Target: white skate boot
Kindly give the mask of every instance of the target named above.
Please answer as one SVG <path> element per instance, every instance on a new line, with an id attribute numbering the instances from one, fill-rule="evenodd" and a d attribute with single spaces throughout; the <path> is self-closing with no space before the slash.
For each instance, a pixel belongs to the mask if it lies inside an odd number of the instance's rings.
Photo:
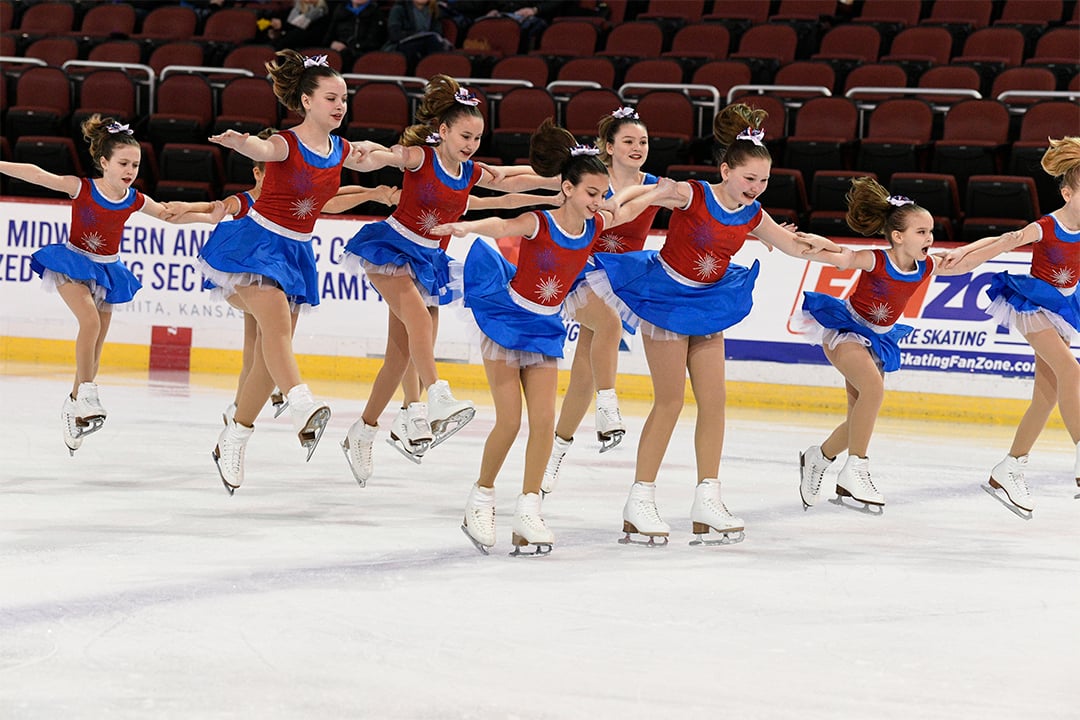
<path id="1" fill-rule="evenodd" d="M 541 498 L 538 493 L 519 494 L 513 525 L 512 541 L 514 549 L 510 556 L 525 556 L 530 557 L 550 554 L 554 540 L 554 535 L 547 527 L 541 514 Z M 532 552 L 521 552 L 522 547 L 533 546 Z"/>
<path id="2" fill-rule="evenodd" d="M 691 511 L 691 519 L 696 540 L 690 541 L 690 545 L 712 545 L 735 544 L 745 539 L 743 519 L 731 514 L 721 500 L 721 483 L 716 479 L 705 479 L 696 486 L 694 502 Z M 710 529 L 722 535 L 719 539 L 709 539 Z"/>
<path id="3" fill-rule="evenodd" d="M 326 403 L 314 399 L 310 390 L 306 384 L 301 384 L 291 388 L 287 394 L 293 425 L 302 446 L 307 452 L 306 460 L 309 460 L 320 440 L 331 415 L 330 409 Z"/>
<path id="4" fill-rule="evenodd" d="M 471 401 L 459 401 L 454 398 L 446 381 L 440 380 L 427 388 L 428 406 L 428 417 L 433 438 L 430 447 L 437 446 L 460 430 L 475 417 L 475 409 Z"/>
<path id="5" fill-rule="evenodd" d="M 614 389 L 606 389 L 597 391 L 596 400 L 596 417 L 595 421 L 597 437 L 601 444 L 600 452 L 603 453 L 617 446 L 623 438 L 626 428 L 622 419 Z"/>
<path id="6" fill-rule="evenodd" d="M 1034 502 L 1025 479 L 1025 472 L 1028 461 L 1028 455 L 1017 457 L 1008 454 L 1005 459 L 998 463 L 991 471 L 988 484 L 984 489 L 1017 515 L 1025 519 L 1030 519 L 1034 508 Z M 1008 502 L 1001 498 L 994 490 L 1001 490 L 1005 495 Z"/>
<path id="7" fill-rule="evenodd" d="M 805 452 L 800 454 L 800 493 L 804 507 L 804 511 L 814 504 L 820 496 L 824 474 L 833 461 L 824 456 L 819 446 L 812 446 Z"/>
<path id="8" fill-rule="evenodd" d="M 361 417 L 349 428 L 346 438 L 342 441 L 341 445 L 353 475 L 360 487 L 366 487 L 366 482 L 373 474 L 373 443 L 378 430 L 377 426 L 368 426 Z"/>
<path id="9" fill-rule="evenodd" d="M 79 386 L 75 403 L 76 424 L 80 431 L 81 436 L 89 435 L 101 429 L 106 419 L 107 414 L 100 402 L 97 383 L 83 382 Z"/>
<path id="10" fill-rule="evenodd" d="M 82 441 L 82 432 L 77 423 L 77 418 L 76 401 L 67 395 L 63 404 L 61 415 L 63 431 L 63 436 L 65 444 L 68 449 L 71 457 L 81 447 Z"/>
<path id="11" fill-rule="evenodd" d="M 551 453 L 545 470 L 540 492 L 544 495 L 552 492 L 559 481 L 562 461 L 573 442 L 573 437 L 566 441 L 556 434 L 554 440 Z"/>
<path id="12" fill-rule="evenodd" d="M 274 409 L 274 418 L 278 417 L 290 406 L 288 401 L 279 389 L 275 388 L 271 395 L 270 400 Z"/>
<path id="13" fill-rule="evenodd" d="M 868 514 L 879 515 L 883 512 L 884 498 L 874 485 L 870 475 L 868 458 L 849 455 L 836 481 L 836 489 L 837 497 L 829 501 L 833 503 Z M 856 501 L 863 503 L 862 507 L 853 506 L 844 503 L 843 497 L 849 497 Z"/>
<path id="14" fill-rule="evenodd" d="M 423 456 L 432 446 L 433 436 L 428 419 L 428 404 L 421 402 L 415 402 L 400 410 L 390 428 L 390 436 L 386 441 L 412 462 L 419 464 Z"/>
<path id="15" fill-rule="evenodd" d="M 661 547 L 667 545 L 671 527 L 661 519 L 655 503 L 655 483 L 634 482 L 623 510 L 623 530 L 625 537 L 618 540 L 619 544 L 637 544 L 652 547 Z M 639 534 L 648 538 L 647 541 L 632 538 L 632 534 Z M 657 543 L 658 537 L 662 542 Z"/>
<path id="16" fill-rule="evenodd" d="M 241 485 L 244 479 L 244 457 L 246 446 L 253 433 L 254 428 L 245 426 L 231 419 L 219 436 L 218 442 L 212 452 L 212 456 L 216 464 L 225 489 L 232 495 Z"/>
<path id="17" fill-rule="evenodd" d="M 233 420 L 237 410 L 237 406 L 235 402 L 229 404 L 222 414 L 223 424 L 228 427 L 229 422 Z"/>
<path id="18" fill-rule="evenodd" d="M 496 541 L 495 522 L 495 495 L 494 488 L 488 488 L 473 484 L 467 500 L 463 522 L 461 529 L 480 552 L 487 555 L 488 548 L 493 547 Z"/>

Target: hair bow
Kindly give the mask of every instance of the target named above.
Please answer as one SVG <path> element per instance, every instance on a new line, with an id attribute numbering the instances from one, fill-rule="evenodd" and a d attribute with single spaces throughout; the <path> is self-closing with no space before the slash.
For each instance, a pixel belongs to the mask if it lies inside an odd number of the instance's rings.
<path id="1" fill-rule="evenodd" d="M 639 119 L 639 115 L 633 107 L 623 107 L 612 112 L 611 116 L 616 119 Z"/>
<path id="2" fill-rule="evenodd" d="M 912 205 L 916 203 L 913 200 L 905 196 L 899 195 L 890 195 L 887 199 L 889 204 L 895 207 L 901 207 L 907 205 Z"/>
<path id="3" fill-rule="evenodd" d="M 594 146 L 582 145 L 577 145 L 570 150 L 571 157 L 582 156 L 595 156 L 599 154 L 600 150 Z"/>
<path id="4" fill-rule="evenodd" d="M 329 67 L 328 56 L 324 54 L 325 55 L 319 55 L 307 57 L 304 58 L 304 68 L 315 67 Z"/>
<path id="5" fill-rule="evenodd" d="M 111 134 L 123 133 L 131 136 L 133 132 L 128 124 L 124 124 L 114 121 L 106 126 L 106 130 Z"/>
<path id="6" fill-rule="evenodd" d="M 425 139 L 425 143 L 429 145 L 436 145 L 440 143 L 442 139 L 439 133 L 433 132 L 428 135 Z"/>
<path id="7" fill-rule="evenodd" d="M 760 147 L 764 147 L 764 139 L 765 133 L 764 129 L 756 129 L 748 127 L 748 128 L 736 136 L 736 140 L 747 140 Z"/>
<path id="8" fill-rule="evenodd" d="M 464 88 L 460 88 L 454 95 L 454 100 L 459 103 L 466 105 L 475 107 L 481 103 L 479 99 Z"/>

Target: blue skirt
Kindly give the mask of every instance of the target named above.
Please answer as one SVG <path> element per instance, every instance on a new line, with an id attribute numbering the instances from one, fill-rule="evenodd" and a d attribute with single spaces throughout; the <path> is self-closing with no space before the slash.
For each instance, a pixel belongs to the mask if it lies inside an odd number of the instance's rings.
<path id="1" fill-rule="evenodd" d="M 300 241 L 284 237 L 258 224 L 250 216 L 217 225 L 199 254 L 203 272 L 212 283 L 230 294 L 239 286 L 258 284 L 262 278 L 269 279 L 284 292 L 291 304 L 317 306 L 320 302 L 319 284 L 315 257 L 310 241 Z"/>
<path id="2" fill-rule="evenodd" d="M 744 319 L 753 307 L 752 293 L 759 270 L 758 260 L 749 268 L 733 264 L 729 265 L 723 277 L 716 282 L 700 287 L 688 286 L 674 279 L 661 264 L 658 251 L 644 250 L 619 254 L 599 253 L 594 256 L 597 266 L 604 272 L 611 291 L 633 316 L 622 318 L 634 325 L 637 318 L 670 332 L 691 336 L 705 336 L 722 332 Z"/>
<path id="3" fill-rule="evenodd" d="M 46 270 L 62 275 L 89 286 L 96 299 L 100 295 L 103 302 L 110 304 L 129 303 L 142 285 L 130 270 L 119 259 L 103 263 L 96 262 L 85 254 L 64 244 L 50 244 L 34 252 L 31 257 L 31 269 L 40 276 L 45 277 Z"/>
<path id="4" fill-rule="evenodd" d="M 1062 320 L 1075 331 L 1080 331 L 1080 292 L 1074 292 L 1070 295 L 1064 295 L 1056 288 L 1043 280 L 1027 275 L 1014 275 L 1007 273 L 994 274 L 986 293 L 992 301 L 1003 301 L 1017 313 L 1034 313 L 1040 311 L 1052 313 Z"/>
<path id="5" fill-rule="evenodd" d="M 550 315 L 542 315 L 524 308 L 514 302 L 509 293 L 509 284 L 517 268 L 507 261 L 499 252 L 483 241 L 473 241 L 464 266 L 464 305 L 471 310 L 476 323 L 485 336 L 504 348 L 517 351 L 535 353 L 555 358 L 562 358 L 567 332 L 560 312 Z"/>
<path id="6" fill-rule="evenodd" d="M 439 305 L 446 305 L 461 298 L 461 289 L 453 281 L 450 267 L 451 259 L 440 247 L 429 248 L 404 237 L 385 221 L 365 224 L 348 242 L 344 251 L 344 262 L 351 265 L 348 255 L 356 256 L 371 266 L 409 267 L 422 292 L 435 299 Z"/>
<path id="7" fill-rule="evenodd" d="M 893 372 L 901 368 L 901 352 L 899 346 L 899 341 L 915 330 L 912 326 L 896 323 L 885 333 L 877 333 L 854 316 L 846 303 L 826 294 L 815 292 L 804 292 L 803 310 L 810 314 L 824 328 L 840 332 L 857 334 L 868 342 L 868 347 L 879 361 L 884 371 Z"/>

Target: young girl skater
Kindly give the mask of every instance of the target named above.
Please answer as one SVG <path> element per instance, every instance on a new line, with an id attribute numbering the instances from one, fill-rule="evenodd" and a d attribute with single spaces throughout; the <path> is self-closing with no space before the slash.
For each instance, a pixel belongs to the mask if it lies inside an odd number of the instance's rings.
<path id="1" fill-rule="evenodd" d="M 989 488 L 1002 490 L 1011 504 L 1029 517 L 1035 506 L 1024 476 L 1029 453 L 1056 404 L 1076 449 L 1074 479 L 1080 487 L 1080 366 L 1069 347 L 1080 331 L 1080 304 L 1076 286 L 1080 277 L 1080 137 L 1072 136 L 1052 141 L 1042 160 L 1043 170 L 1058 179 L 1064 206 L 1015 233 L 1008 233 L 1000 238 L 982 240 L 949 253 L 949 262 L 959 261 L 988 244 L 1001 253 L 1028 244 L 1033 247 L 1030 275 L 997 274 L 987 291 L 992 301 L 987 312 L 1002 324 L 1011 326 L 1023 335 L 1035 352 L 1036 360 L 1032 401 L 1018 426 L 1008 455 L 990 471 Z"/>
<path id="2" fill-rule="evenodd" d="M 884 396 L 884 373 L 900 369 L 899 341 L 914 329 L 897 322 L 909 299 L 936 274 L 953 275 L 967 272 L 994 254 L 988 250 L 972 253 L 950 267 L 927 253 L 933 242 L 933 220 L 931 214 L 909 198 L 892 195 L 871 177 L 853 179 L 847 198 L 847 225 L 865 236 L 882 235 L 889 242 L 889 249 L 845 250 L 839 254 L 824 254 L 815 259 L 842 268 L 856 268 L 862 271 L 850 296 L 844 302 L 823 293 L 806 292 L 800 319 L 808 329 L 811 341 L 822 345 L 828 361 L 844 375 L 848 398 L 847 417 L 820 446 L 813 446 L 800 454 L 800 492 L 805 510 L 814 504 L 821 493 L 824 474 L 837 455 L 846 449 L 849 454 L 836 482 L 837 505 L 847 496 L 861 503 L 863 512 L 880 513 L 885 501 L 871 478 L 867 450 Z"/>
<path id="3" fill-rule="evenodd" d="M 365 170 L 391 165 L 405 170 L 399 206 L 386 221 L 367 224 L 347 243 L 344 259 L 356 273 L 362 269 L 388 306 L 388 337 L 384 359 L 360 419 L 350 427 L 342 446 L 356 481 L 363 486 L 373 473 L 373 443 L 379 419 L 412 362 L 427 393 L 427 404 L 417 397 L 407 397 L 407 407 L 391 428 L 391 440 L 416 461 L 432 446 L 460 430 L 476 414 L 471 402 L 454 399 L 447 382 L 438 379 L 434 350 L 439 307 L 460 298 L 460 278 L 451 277 L 451 260 L 445 251 L 450 238 L 433 232 L 435 226 L 457 220 L 468 209 L 470 189 L 477 186 L 511 192 L 543 186 L 535 174 L 516 173 L 497 180 L 489 170 L 470 160 L 480 143 L 484 128 L 478 100 L 447 75 L 434 75 L 428 83 L 417 116 L 418 124 L 404 130 L 401 146 L 367 152 Z"/>
<path id="4" fill-rule="evenodd" d="M 759 128 L 767 114 L 740 104 L 726 107 L 714 120 L 713 137 L 724 150 L 719 166 L 722 182 L 711 184 L 698 181 L 676 183 L 674 196 L 660 203 L 673 210 L 666 242 L 660 251 L 646 250 L 621 254 L 598 253 L 595 257 L 599 269 L 588 277 L 594 292 L 617 308 L 624 321 L 639 325 L 653 384 L 654 402 L 643 429 L 638 448 L 635 479 L 623 511 L 625 542 L 639 542 L 632 535 L 643 534 L 651 546 L 659 536 L 665 544 L 671 528 L 660 517 L 655 502 L 655 480 L 683 405 L 687 372 L 697 404 L 695 439 L 697 483 L 691 517 L 697 544 L 736 542 L 743 538 L 744 521 L 729 512 L 721 499 L 718 478 L 725 418 L 724 331 L 744 318 L 753 306 L 751 294 L 758 271 L 758 262 L 748 269 L 729 262 L 751 232 L 766 243 L 799 258 L 825 250 L 837 252 L 841 249 L 823 237 L 795 234 L 777 225 L 755 198 L 765 190 L 772 162 Z M 722 540 L 707 539 L 710 529 L 722 533 Z"/>
<path id="5" fill-rule="evenodd" d="M 319 211 L 338 191 L 342 166 L 359 167 L 347 142 L 330 133 L 339 126 L 346 112 L 347 90 L 343 78 L 326 64 L 325 57 L 307 58 L 292 50 L 283 50 L 267 65 L 278 101 L 304 118 L 298 126 L 264 140 L 229 130 L 210 139 L 266 165 L 261 194 L 244 218 L 219 225 L 200 253 L 202 272 L 231 304 L 254 317 L 259 332 L 253 363 L 239 395 L 235 416 L 224 429 L 212 454 L 225 487 L 231 495 L 243 482 L 243 453 L 254 429 L 254 421 L 275 386 L 285 389 L 296 434 L 310 458 L 330 417 L 330 407 L 315 399 L 302 381 L 291 343 L 298 309 L 304 305 L 315 306 L 320 302 L 316 266 L 310 238 Z"/>
<path id="6" fill-rule="evenodd" d="M 567 313 L 579 323 L 579 333 L 568 386 L 561 405 L 551 454 L 545 470 L 542 490 L 545 494 L 553 491 L 558 481 L 563 460 L 586 413 L 595 388 L 597 437 L 603 453 L 620 443 L 625 431 L 614 388 L 623 323 L 614 309 L 591 290 L 587 276 L 571 290 L 566 300 Z M 648 188 L 656 184 L 659 178 L 641 170 L 648 157 L 649 140 L 647 127 L 633 108 L 625 107 L 616 110 L 600 120 L 597 134 L 601 160 L 609 169 L 609 186 L 605 197 L 611 197 L 616 191 L 632 187 Z M 622 253 L 642 249 L 659 207 L 651 204 L 640 215 L 621 225 L 606 229 L 594 247 L 594 252 Z M 583 273 L 595 268 L 590 262 Z"/>
<path id="7" fill-rule="evenodd" d="M 522 546 L 535 545 L 535 554 L 549 553 L 555 537 L 542 518 L 540 490 L 544 466 L 551 452 L 557 390 L 557 359 L 562 356 L 566 332 L 560 312 L 570 287 L 590 256 L 590 248 L 606 229 L 636 215 L 651 199 L 646 195 L 612 211 L 600 208 L 608 185 L 607 169 L 592 148 L 577 146 L 573 136 L 547 119 L 531 138 L 530 163 L 540 176 L 559 177 L 565 198 L 562 207 L 551 211 L 531 212 L 512 219 L 493 218 L 435 226 L 434 233 L 449 232 L 459 237 L 474 233 L 491 237 L 522 236 L 518 267 L 514 267 L 487 243 L 474 241 L 464 266 L 464 300 L 482 334 L 481 347 L 497 418 L 485 444 L 478 480 L 468 494 L 462 530 L 484 554 L 496 543 L 494 481 L 520 429 L 523 392 L 529 425 L 523 483 L 514 518 L 512 539 L 516 555 Z"/>
<path id="8" fill-rule="evenodd" d="M 96 114 L 83 121 L 81 130 L 100 176 L 94 179 L 54 175 L 32 164 L 0 162 L 0 173 L 69 195 L 72 199 L 72 218 L 68 243 L 47 245 L 32 254 L 31 267 L 41 277 L 47 289 L 56 291 L 75 316 L 79 326 L 76 342 L 76 371 L 73 387 L 62 408 L 63 439 L 71 455 L 80 448 L 84 438 L 102 427 L 107 414 L 100 401 L 96 379 L 104 343 L 111 321 L 113 305 L 130 302 L 142 285 L 120 259 L 119 252 L 125 223 L 132 213 L 142 212 L 157 218 L 177 222 L 166 207 L 131 187 L 137 177 L 141 159 L 141 149 L 128 126 Z M 187 214 L 182 222 L 217 222 L 224 214 L 220 202 L 201 214 Z"/>

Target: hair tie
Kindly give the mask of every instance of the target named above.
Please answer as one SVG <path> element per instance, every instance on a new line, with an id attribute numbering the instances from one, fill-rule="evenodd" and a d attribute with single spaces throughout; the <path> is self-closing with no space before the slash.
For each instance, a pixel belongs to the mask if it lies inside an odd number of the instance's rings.
<path id="1" fill-rule="evenodd" d="M 439 133 L 433 132 L 426 137 L 424 142 L 429 145 L 438 145 L 442 139 Z"/>
<path id="2" fill-rule="evenodd" d="M 304 58 L 304 68 L 315 67 L 329 67 L 328 56 L 324 54 L 324 55 L 309 56 Z"/>
<path id="3" fill-rule="evenodd" d="M 612 112 L 611 116 L 616 119 L 633 119 L 635 120 L 640 119 L 638 114 L 634 108 L 630 107 L 623 107 Z"/>
<path id="4" fill-rule="evenodd" d="M 454 95 L 454 100 L 459 103 L 465 105 L 475 107 L 479 105 L 480 100 L 466 89 L 461 87 Z"/>
<path id="5" fill-rule="evenodd" d="M 597 156 L 600 152 L 599 148 L 593 146 L 583 145 L 577 145 L 570 150 L 570 157 L 583 156 Z"/>
<path id="6" fill-rule="evenodd" d="M 886 199 L 890 205 L 898 208 L 907 205 L 914 205 L 915 203 L 913 200 L 905 196 L 899 195 L 891 195 Z"/>
<path id="7" fill-rule="evenodd" d="M 737 135 L 735 140 L 747 140 L 759 147 L 764 147 L 764 139 L 765 133 L 764 129 L 755 129 L 747 126 L 747 129 Z"/>
<path id="8" fill-rule="evenodd" d="M 121 124 L 116 121 L 112 121 L 105 129 L 111 134 L 123 133 L 132 136 L 133 132 L 128 124 Z"/>

